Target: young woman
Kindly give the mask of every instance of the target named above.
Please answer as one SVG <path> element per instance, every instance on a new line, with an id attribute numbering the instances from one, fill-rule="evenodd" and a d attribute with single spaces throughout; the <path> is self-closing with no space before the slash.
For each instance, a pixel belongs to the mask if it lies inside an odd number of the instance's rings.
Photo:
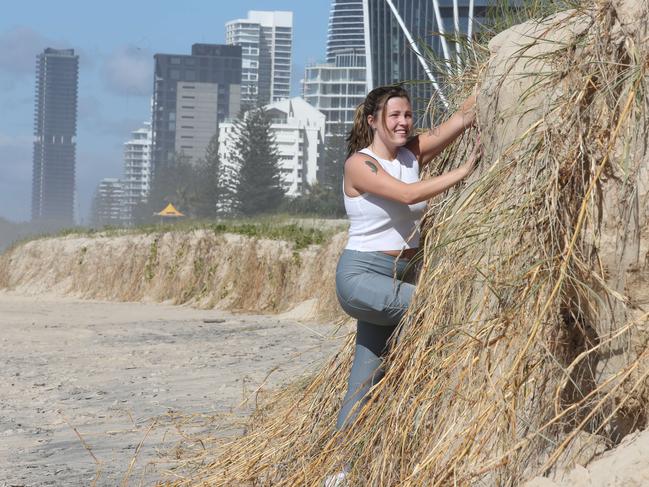
<path id="1" fill-rule="evenodd" d="M 419 243 L 418 223 L 426 207 L 426 201 L 456 184 L 471 173 L 479 152 L 475 150 L 465 164 L 440 176 L 420 181 L 419 175 L 422 168 L 475 122 L 475 97 L 468 98 L 458 111 L 445 122 L 428 132 L 412 137 L 413 117 L 409 95 L 402 87 L 388 86 L 373 89 L 356 111 L 354 125 L 348 138 L 348 156 L 344 169 L 344 202 L 350 222 L 348 242 L 337 266 L 336 289 L 342 308 L 351 316 L 358 320 L 355 353 L 346 395 L 337 422 L 337 429 L 341 430 L 355 419 L 370 388 L 383 377 L 382 357 L 386 349 L 386 344 L 405 313 L 414 291 L 414 277 L 409 270 L 408 261 L 417 251 Z"/>

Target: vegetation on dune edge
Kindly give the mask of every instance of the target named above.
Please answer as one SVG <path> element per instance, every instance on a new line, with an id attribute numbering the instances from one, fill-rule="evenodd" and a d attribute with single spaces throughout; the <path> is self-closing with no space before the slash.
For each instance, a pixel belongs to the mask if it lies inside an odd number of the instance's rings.
<path id="1" fill-rule="evenodd" d="M 100 237 L 109 237 L 126 235 L 151 234 L 161 234 L 173 232 L 191 232 L 197 230 L 206 230 L 218 234 L 229 233 L 243 235 L 253 238 L 257 238 L 286 241 L 294 244 L 296 251 L 311 245 L 320 245 L 329 241 L 332 236 L 344 230 L 347 224 L 343 221 L 322 219 L 315 216 L 311 218 L 296 218 L 286 215 L 270 215 L 265 217 L 212 220 L 191 220 L 142 225 L 131 227 L 114 227 L 108 226 L 98 229 L 92 229 L 81 227 L 66 228 L 49 234 L 32 235 L 19 240 L 14 243 L 14 247 L 36 239 L 53 238 L 59 238 L 69 236 Z"/>

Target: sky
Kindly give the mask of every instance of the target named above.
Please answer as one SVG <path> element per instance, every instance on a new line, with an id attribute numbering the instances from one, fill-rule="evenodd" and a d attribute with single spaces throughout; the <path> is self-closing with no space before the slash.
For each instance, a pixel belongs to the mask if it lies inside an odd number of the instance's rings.
<path id="1" fill-rule="evenodd" d="M 300 96 L 300 82 L 306 64 L 324 61 L 330 0 L 183 0 L 153 0 L 100 2 L 85 0 L 61 0 L 54 2 L 39 0 L 6 1 L 0 21 L 0 217 L 17 222 L 30 220 L 36 55 L 46 47 L 73 48 L 80 57 L 77 126 L 76 184 L 76 212 L 78 223 L 87 222 L 92 198 L 97 185 L 103 177 L 122 177 L 123 161 L 123 144 L 134 130 L 150 119 L 150 101 L 152 93 L 153 54 L 158 53 L 190 54 L 192 43 L 225 43 L 225 21 L 247 17 L 248 10 L 292 11 L 294 15 L 292 96 Z"/>

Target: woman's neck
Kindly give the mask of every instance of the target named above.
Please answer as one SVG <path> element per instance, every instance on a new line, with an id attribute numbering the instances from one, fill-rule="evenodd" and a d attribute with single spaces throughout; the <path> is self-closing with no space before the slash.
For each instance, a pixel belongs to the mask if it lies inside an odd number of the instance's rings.
<path id="1" fill-rule="evenodd" d="M 374 140 L 368 147 L 372 152 L 382 159 L 389 160 L 393 160 L 397 158 L 399 147 L 389 147 L 380 141 Z"/>

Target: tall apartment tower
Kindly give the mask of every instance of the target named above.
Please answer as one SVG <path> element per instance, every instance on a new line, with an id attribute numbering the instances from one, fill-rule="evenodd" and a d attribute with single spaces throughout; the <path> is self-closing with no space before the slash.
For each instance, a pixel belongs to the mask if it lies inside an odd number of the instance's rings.
<path id="1" fill-rule="evenodd" d="M 433 87 L 426 69 L 434 75 L 435 68 L 425 55 L 418 55 L 411 43 L 416 43 L 421 53 L 429 50 L 437 54 L 440 59 L 444 59 L 444 50 L 440 35 L 431 33 L 451 33 L 455 30 L 456 22 L 460 32 L 469 33 L 469 18 L 473 19 L 471 26 L 478 25 L 484 21 L 488 0 L 362 0 L 365 20 L 364 27 L 366 45 L 368 90 L 375 87 L 400 82 L 412 82 L 407 85 L 413 100 L 413 109 L 419 113 L 424 111 L 433 93 Z M 439 8 L 439 18 L 436 14 L 436 4 Z"/>
<path id="2" fill-rule="evenodd" d="M 365 42 L 363 20 L 363 0 L 332 0 L 329 21 L 326 58 L 326 63 L 307 66 L 302 84 L 304 99 L 326 116 L 326 135 L 347 133 L 353 125 L 355 107 L 364 100 L 366 92 L 366 67 Z"/>
<path id="3" fill-rule="evenodd" d="M 242 108 L 247 109 L 263 105 L 290 97 L 293 12 L 279 11 L 249 11 L 247 19 L 236 19 L 226 23 L 226 44 L 241 46 L 242 52 Z"/>
<path id="4" fill-rule="evenodd" d="M 341 53 L 355 52 L 361 54 L 365 54 L 365 43 L 363 18 L 363 0 L 332 0 L 329 19 L 326 57 L 327 63 L 335 63 L 337 55 Z"/>
<path id="5" fill-rule="evenodd" d="M 194 44 L 190 55 L 164 54 L 154 54 L 155 63 L 152 117 L 153 170 L 161 165 L 173 164 L 178 153 L 194 162 L 205 155 L 205 151 L 212 137 L 217 134 L 219 122 L 236 116 L 240 110 L 241 92 L 241 46 L 209 44 Z"/>
<path id="6" fill-rule="evenodd" d="M 74 212 L 76 129 L 79 59 L 72 49 L 57 49 L 47 48 L 37 56 L 36 73 L 35 121 L 34 130 L 32 196 L 32 220 L 56 222 L 61 225 L 71 225 L 74 221 Z"/>
<path id="7" fill-rule="evenodd" d="M 125 217 L 128 222 L 133 223 L 134 209 L 137 205 L 146 201 L 149 193 L 151 181 L 151 159 L 152 137 L 151 122 L 145 122 L 143 126 L 131 133 L 131 139 L 124 143 L 124 177 L 122 181 L 122 187 L 124 195 L 124 199 Z"/>

